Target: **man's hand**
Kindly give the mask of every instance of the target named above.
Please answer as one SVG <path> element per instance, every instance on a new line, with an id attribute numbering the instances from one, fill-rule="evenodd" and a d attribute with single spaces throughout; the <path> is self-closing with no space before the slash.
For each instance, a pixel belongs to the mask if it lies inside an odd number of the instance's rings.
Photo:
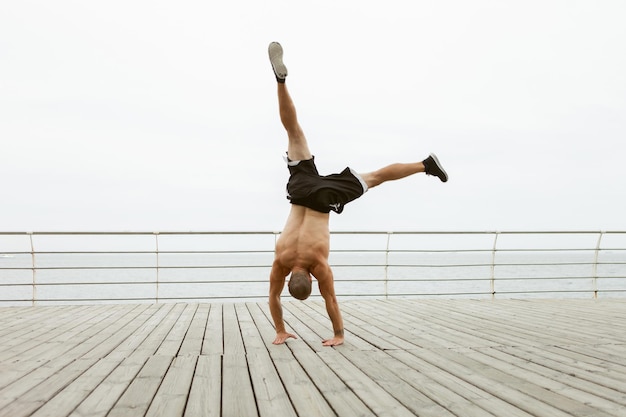
<path id="1" fill-rule="evenodd" d="M 341 337 L 335 336 L 335 337 L 331 339 L 327 339 L 322 341 L 323 346 L 336 346 L 340 345 L 344 343 L 344 338 L 342 335 Z"/>
<path id="2" fill-rule="evenodd" d="M 285 343 L 286 339 L 292 338 L 297 339 L 296 335 L 285 332 L 281 332 L 276 334 L 276 338 L 273 342 L 273 344 L 277 345 Z"/>

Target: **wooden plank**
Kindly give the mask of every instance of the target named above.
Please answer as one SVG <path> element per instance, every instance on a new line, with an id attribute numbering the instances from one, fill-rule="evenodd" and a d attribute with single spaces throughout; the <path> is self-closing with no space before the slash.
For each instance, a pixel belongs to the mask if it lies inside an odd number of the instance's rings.
<path id="1" fill-rule="evenodd" d="M 202 355 L 222 355 L 224 352 L 223 327 L 223 319 L 222 304 L 212 304 L 207 321 L 202 347 Z"/>
<path id="2" fill-rule="evenodd" d="M 189 304 L 184 305 L 184 309 L 180 316 L 178 317 L 170 331 L 160 346 L 156 353 L 157 355 L 172 356 L 176 356 L 180 350 L 183 340 L 189 329 L 192 320 L 198 307 L 196 304 Z"/>
<path id="3" fill-rule="evenodd" d="M 265 346 L 257 328 L 254 323 L 246 306 L 238 303 L 235 307 L 243 341 L 246 352 L 246 357 L 254 391 L 256 402 L 260 416 L 272 417 L 278 415 L 289 417 L 295 417 L 296 413 L 283 384 Z"/>
<path id="4" fill-rule="evenodd" d="M 137 376 L 131 384 L 108 414 L 108 417 L 143 416 L 148 409 L 160 385 L 172 362 L 173 358 L 166 356 L 152 356 L 148 360 Z"/>
<path id="5" fill-rule="evenodd" d="M 157 326 L 142 342 L 136 349 L 136 354 L 147 357 L 155 354 L 164 341 L 181 314 L 185 307 L 183 304 L 164 304 L 161 308 L 166 309 L 167 314 L 160 320 Z"/>
<path id="6" fill-rule="evenodd" d="M 210 304 L 200 304 L 196 310 L 188 331 L 185 335 L 178 354 L 180 356 L 188 355 L 197 356 L 201 354 L 203 341 L 206 330 L 207 321 L 210 310 Z"/>
<path id="7" fill-rule="evenodd" d="M 236 313 L 234 304 L 224 304 L 222 313 L 223 327 L 224 351 L 224 356 L 228 355 L 237 356 L 245 356 L 245 349 Z"/>
<path id="8" fill-rule="evenodd" d="M 244 354 L 230 354 L 226 353 L 223 357 L 222 384 L 222 411 L 223 415 L 238 416 L 258 415 L 253 389 L 250 380 L 246 358 Z"/>
<path id="9" fill-rule="evenodd" d="M 184 416 L 187 417 L 221 417 L 221 413 L 222 355 L 203 355 L 199 357 L 194 375 L 187 405 Z"/>
<path id="10" fill-rule="evenodd" d="M 224 340 L 224 348 L 222 378 L 222 414 L 226 416 L 253 416 L 258 414 L 256 402 L 248 368 L 243 341 L 241 335 L 234 307 L 232 304 L 223 306 Z"/>
<path id="11" fill-rule="evenodd" d="M 146 417 L 156 417 L 163 416 L 174 417 L 183 416 L 195 369 L 197 360 L 197 356 L 186 356 L 184 357 L 176 357 L 169 368 L 151 404 L 146 413 Z"/>

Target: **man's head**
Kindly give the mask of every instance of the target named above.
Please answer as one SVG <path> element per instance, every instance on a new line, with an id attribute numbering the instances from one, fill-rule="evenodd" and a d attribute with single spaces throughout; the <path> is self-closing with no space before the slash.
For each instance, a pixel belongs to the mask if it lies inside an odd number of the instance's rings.
<path id="1" fill-rule="evenodd" d="M 304 300 L 308 298 L 311 293 L 312 279 L 309 273 L 304 271 L 298 271 L 294 272 L 292 271 L 290 279 L 288 283 L 289 293 L 295 298 L 300 300 Z"/>

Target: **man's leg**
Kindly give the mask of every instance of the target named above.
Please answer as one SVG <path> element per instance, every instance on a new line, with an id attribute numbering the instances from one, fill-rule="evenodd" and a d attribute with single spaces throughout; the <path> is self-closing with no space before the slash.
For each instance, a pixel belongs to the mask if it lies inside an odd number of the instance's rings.
<path id="1" fill-rule="evenodd" d="M 395 163 L 372 172 L 361 175 L 364 181 L 365 181 L 369 188 L 375 187 L 385 182 L 400 179 L 415 174 L 420 173 L 425 171 L 424 163 L 420 162 L 414 163 Z"/>
<path id="2" fill-rule="evenodd" d="M 298 122 L 296 110 L 285 83 L 277 83 L 280 118 L 282 123 L 288 135 L 288 156 L 290 160 L 307 160 L 312 158 L 304 132 Z"/>
<path id="3" fill-rule="evenodd" d="M 276 42 L 271 42 L 268 49 L 269 56 L 277 81 L 278 97 L 280 118 L 283 125 L 287 132 L 289 141 L 288 146 L 288 157 L 292 160 L 306 160 L 312 158 L 305 136 L 301 127 L 298 123 L 296 109 L 286 86 L 285 81 L 288 72 L 286 67 L 283 62 L 283 50 L 281 45 Z"/>
<path id="4" fill-rule="evenodd" d="M 442 167 L 435 155 L 431 154 L 428 158 L 421 162 L 409 163 L 395 163 L 370 173 L 361 174 L 361 176 L 368 186 L 370 188 L 377 186 L 385 182 L 400 179 L 415 174 L 424 172 L 428 175 L 437 176 L 442 182 L 446 182 L 448 178 L 447 174 Z"/>

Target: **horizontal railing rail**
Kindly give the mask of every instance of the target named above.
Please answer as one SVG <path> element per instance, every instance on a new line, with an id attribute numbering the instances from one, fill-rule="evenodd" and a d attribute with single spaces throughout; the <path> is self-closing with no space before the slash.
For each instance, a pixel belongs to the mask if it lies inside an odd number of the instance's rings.
<path id="1" fill-rule="evenodd" d="M 437 297 L 505 298 L 546 297 L 626 297 L 626 231 L 430 231 L 424 232 L 340 231 L 331 233 L 330 263 L 333 268 L 337 294 L 344 298 Z M 274 246 L 281 232 L 272 231 L 190 232 L 68 232 L 0 232 L 0 305 L 31 305 L 67 303 L 187 302 L 254 300 L 266 299 Z M 320 297 L 315 290 L 312 297 Z"/>

